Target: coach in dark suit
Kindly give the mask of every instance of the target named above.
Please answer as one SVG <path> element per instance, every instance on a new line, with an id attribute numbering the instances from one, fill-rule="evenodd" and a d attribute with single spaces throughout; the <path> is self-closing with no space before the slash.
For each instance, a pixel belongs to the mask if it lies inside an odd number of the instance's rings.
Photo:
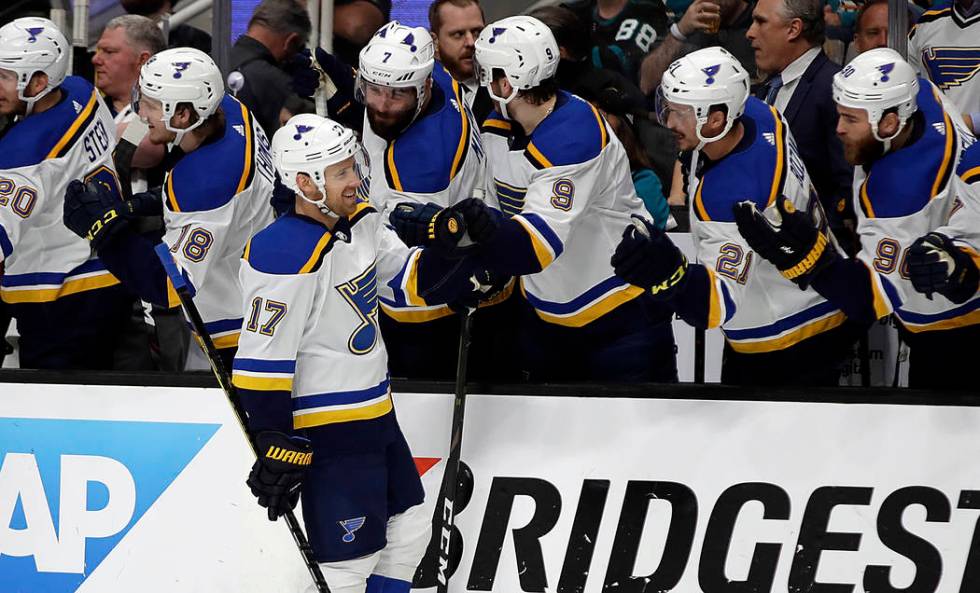
<path id="1" fill-rule="evenodd" d="M 841 67 L 830 60 L 821 49 L 824 38 L 823 2 L 819 0 L 759 0 L 753 11 L 753 22 L 746 34 L 753 48 L 758 69 L 767 76 L 766 82 L 758 88 L 757 95 L 782 112 L 787 121 L 798 146 L 800 154 L 835 233 L 849 251 L 854 248 L 854 235 L 845 229 L 853 229 L 854 214 L 851 205 L 851 189 L 853 170 L 844 159 L 842 145 L 836 134 L 838 116 L 832 96 L 832 78 Z"/>

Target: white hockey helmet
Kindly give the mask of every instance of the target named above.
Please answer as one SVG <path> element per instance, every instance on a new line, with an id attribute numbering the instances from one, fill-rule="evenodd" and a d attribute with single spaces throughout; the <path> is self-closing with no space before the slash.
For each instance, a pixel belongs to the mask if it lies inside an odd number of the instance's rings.
<path id="1" fill-rule="evenodd" d="M 888 48 L 876 48 L 858 55 L 833 77 L 833 99 L 840 106 L 865 110 L 875 139 L 884 143 L 886 153 L 893 139 L 901 132 L 909 118 L 917 111 L 917 96 L 919 89 L 919 82 L 914 70 L 895 50 Z M 885 112 L 891 109 L 896 109 L 900 123 L 895 133 L 886 139 L 879 136 L 878 126 Z"/>
<path id="2" fill-rule="evenodd" d="M 71 48 L 66 38 L 51 20 L 35 17 L 27 17 L 14 20 L 0 28 L 0 69 L 16 72 L 18 97 L 27 104 L 27 114 L 31 113 L 35 102 L 59 86 L 65 79 L 71 58 Z M 48 78 L 48 85 L 34 97 L 25 97 L 24 92 L 34 74 L 42 71 Z"/>
<path id="3" fill-rule="evenodd" d="M 368 194 L 366 185 L 369 180 L 369 171 L 367 155 L 351 130 L 332 120 L 313 114 L 300 114 L 293 117 L 274 134 L 271 145 L 273 160 L 283 184 L 305 200 L 315 205 L 327 216 L 337 216 L 327 205 L 327 195 L 324 172 L 327 167 L 353 157 L 355 158 L 355 171 L 363 182 L 357 193 L 363 198 Z M 296 177 L 300 172 L 309 176 L 321 194 L 321 199 L 312 200 L 305 196 L 296 182 Z"/>
<path id="4" fill-rule="evenodd" d="M 722 138 L 730 131 L 735 122 L 744 112 L 745 103 L 749 95 L 749 74 L 734 56 L 721 47 L 709 47 L 691 53 L 673 62 L 663 75 L 656 97 L 656 109 L 659 121 L 666 126 L 667 102 L 692 106 L 697 123 L 695 132 L 700 141 L 698 150 L 705 144 Z M 707 121 L 712 106 L 724 105 L 727 109 L 726 125 L 720 133 L 713 137 L 707 138 L 702 135 L 702 127 Z"/>
<path id="5" fill-rule="evenodd" d="M 153 56 L 142 66 L 134 103 L 138 103 L 140 94 L 161 102 L 163 115 L 161 119 L 167 129 L 177 135 L 171 144 L 178 145 L 184 134 L 201 125 L 205 120 L 216 112 L 224 96 L 224 77 L 210 56 L 199 50 L 191 48 L 176 48 L 163 51 Z M 199 117 L 197 121 L 183 129 L 173 128 L 171 120 L 181 102 L 190 104 Z"/>
<path id="6" fill-rule="evenodd" d="M 391 21 L 378 30 L 365 47 L 360 51 L 356 90 L 356 97 L 361 103 L 365 102 L 367 84 L 396 88 L 412 88 L 416 90 L 417 104 L 415 117 L 421 110 L 424 102 L 426 81 L 430 78 L 434 64 L 434 44 L 428 31 L 421 27 L 410 27 L 402 25 L 397 21 Z"/>
<path id="7" fill-rule="evenodd" d="M 560 57 L 558 47 L 552 31 L 538 19 L 524 15 L 509 17 L 485 26 L 475 44 L 474 62 L 480 86 L 486 86 L 491 97 L 506 107 L 517 95 L 519 91 L 534 88 L 556 75 Z M 509 97 L 500 97 L 495 94 L 491 85 L 495 69 L 501 70 L 513 89 Z"/>

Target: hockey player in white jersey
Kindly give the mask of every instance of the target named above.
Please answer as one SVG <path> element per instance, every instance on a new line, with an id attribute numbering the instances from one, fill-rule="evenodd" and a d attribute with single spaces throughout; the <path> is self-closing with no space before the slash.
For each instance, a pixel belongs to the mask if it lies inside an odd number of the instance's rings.
<path id="1" fill-rule="evenodd" d="M 17 321 L 20 338 L 20 365 L 26 368 L 111 369 L 113 352 L 128 317 L 133 298 L 83 241 L 64 228 L 61 221 L 65 188 L 74 177 L 103 183 L 118 198 L 118 185 L 111 155 L 115 143 L 113 121 L 97 91 L 84 79 L 66 74 L 71 58 L 71 46 L 51 20 L 23 17 L 0 27 L 0 114 L 15 120 L 0 139 L 0 291 L 4 304 Z"/>
<path id="2" fill-rule="evenodd" d="M 698 173 L 691 179 L 691 228 L 699 263 L 688 263 L 668 236 L 643 219 L 643 229 L 628 228 L 611 261 L 618 275 L 668 303 L 682 319 L 699 328 L 721 327 L 726 339 L 721 381 L 728 384 L 835 385 L 839 383 L 839 367 L 863 328 L 847 322 L 843 313 L 813 289 L 802 290 L 770 263 L 756 256 L 733 222 L 736 203 L 747 200 L 759 210 L 773 216 L 792 209 L 824 217 L 786 121 L 775 109 L 749 95 L 749 74 L 725 49 L 715 47 L 698 50 L 670 64 L 657 93 L 657 111 L 662 124 L 674 132 L 681 150 L 702 163 L 689 165 Z M 814 231 L 824 247 L 829 244 L 826 228 Z"/>
<path id="3" fill-rule="evenodd" d="M 313 115 L 297 115 L 273 137 L 273 153 L 282 181 L 296 193 L 295 207 L 251 239 L 244 253 L 241 272 L 246 320 L 233 368 L 233 379 L 247 411 L 260 456 L 247 483 L 273 520 L 296 503 L 301 491 L 304 522 L 316 558 L 333 593 L 406 593 L 429 539 L 431 517 L 422 511 L 424 492 L 409 449 L 397 423 L 392 404 L 385 341 L 381 339 L 378 323 L 379 298 L 423 306 L 447 301 L 470 289 L 471 259 L 448 260 L 432 249 L 407 248 L 373 206 L 358 197 L 366 175 L 366 161 L 352 132 L 333 121 Z M 462 235 L 461 216 L 454 219 L 457 239 Z"/>
<path id="4" fill-rule="evenodd" d="M 403 26 L 394 20 L 381 28 L 360 53 L 356 97 L 365 105 L 364 144 L 368 151 L 375 177 L 371 183 L 370 200 L 387 221 L 398 203 L 412 203 L 398 210 L 402 216 L 426 223 L 443 208 L 452 206 L 472 196 L 475 188 L 484 184 L 486 161 L 475 119 L 464 100 L 462 87 L 434 59 L 433 41 L 425 28 Z M 389 352 L 391 370 L 394 375 L 415 378 L 450 380 L 454 378 L 459 325 L 450 306 L 437 305 L 421 308 L 383 298 L 381 302 L 381 326 Z M 482 311 L 473 328 L 474 347 L 478 349 L 489 342 L 484 322 L 487 314 Z M 408 245 L 420 245 L 419 238 L 400 232 Z M 478 366 L 488 357 L 474 352 L 470 359 Z M 501 328 L 498 322 L 493 332 L 498 336 Z M 395 229 L 405 229 L 396 218 Z"/>
<path id="5" fill-rule="evenodd" d="M 795 281 L 806 281 L 854 320 L 872 321 L 894 313 L 899 323 L 900 335 L 910 346 L 909 384 L 913 387 L 962 387 L 974 382 L 970 370 L 973 348 L 980 336 L 980 298 L 974 288 L 952 300 L 941 292 L 928 297 L 913 289 L 908 260 L 910 248 L 921 237 L 946 225 L 955 206 L 954 181 L 964 145 L 973 140 L 955 115 L 955 108 L 947 109 L 940 91 L 926 80 L 917 77 L 912 67 L 891 49 L 878 48 L 859 55 L 834 77 L 834 97 L 840 117 L 837 130 L 844 144 L 846 159 L 856 166 L 853 199 L 861 250 L 855 258 L 845 258 L 831 249 L 820 250 L 810 230 L 811 222 L 797 213 L 784 214 L 778 227 L 747 209 L 738 220 L 739 228 L 757 253 L 776 264 L 781 270 L 798 272 Z"/>
<path id="6" fill-rule="evenodd" d="M 521 276 L 522 308 L 516 348 L 529 380 L 676 381 L 676 368 L 669 310 L 614 275 L 609 260 L 618 238 L 633 216 L 644 212 L 643 204 L 635 194 L 624 149 L 594 106 L 558 88 L 555 76 L 560 55 L 552 32 L 537 19 L 519 15 L 488 25 L 477 40 L 475 57 L 481 85 L 487 87 L 496 107 L 484 124 L 484 144 L 492 177 L 491 193 L 499 199 L 500 211 L 474 199 L 459 203 L 471 238 L 477 242 L 488 268 L 501 275 Z"/>
<path id="7" fill-rule="evenodd" d="M 923 13 L 909 31 L 908 48 L 908 61 L 921 76 L 928 79 L 946 94 L 967 120 L 974 134 L 980 134 L 980 2 L 973 0 L 945 0 Z"/>
<path id="8" fill-rule="evenodd" d="M 156 54 L 142 67 L 135 104 L 140 117 L 148 124 L 151 143 L 169 146 L 162 204 L 157 200 L 155 206 L 163 209 L 165 232 L 163 239 L 197 291 L 195 300 L 206 327 L 220 353 L 230 364 L 242 325 L 239 277 L 240 255 L 249 237 L 273 220 L 269 202 L 275 175 L 265 134 L 246 107 L 225 92 L 222 75 L 210 57 L 196 49 L 176 48 Z M 124 206 L 100 188 L 73 182 L 66 195 L 65 224 L 81 236 L 89 237 L 108 268 L 145 301 L 165 307 L 179 306 L 177 296 L 153 250 L 154 241 L 137 233 Z M 141 195 L 137 203 L 153 204 L 153 196 Z"/>

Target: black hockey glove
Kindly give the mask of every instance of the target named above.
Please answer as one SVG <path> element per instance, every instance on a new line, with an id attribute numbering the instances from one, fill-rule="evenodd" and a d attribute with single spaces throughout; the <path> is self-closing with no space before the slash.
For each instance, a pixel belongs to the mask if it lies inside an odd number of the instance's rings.
<path id="1" fill-rule="evenodd" d="M 677 295 L 687 281 L 687 261 L 684 255 L 663 232 L 647 221 L 634 216 L 634 224 L 624 230 L 621 241 L 618 245 L 610 261 L 616 275 L 631 284 L 649 290 L 655 299 L 660 300 L 670 299 Z"/>
<path id="2" fill-rule="evenodd" d="M 975 263 L 969 255 L 957 247 L 949 237 L 940 233 L 931 232 L 915 241 L 908 251 L 908 260 L 910 280 L 916 290 L 931 299 L 933 293 L 938 293 L 958 304 L 964 303 L 976 294 L 980 283 L 980 274 Z"/>
<path id="3" fill-rule="evenodd" d="M 482 244 L 490 242 L 496 233 L 499 226 L 499 219 L 488 205 L 482 200 L 478 198 L 468 198 L 459 202 L 452 207 L 455 211 L 460 213 L 464 219 L 469 236 L 475 243 Z"/>
<path id="4" fill-rule="evenodd" d="M 491 301 L 503 291 L 511 280 L 511 276 L 503 276 L 489 270 L 478 270 L 469 278 L 472 288 L 469 292 L 465 293 L 449 304 L 450 309 L 458 312 L 468 309 L 476 309 L 480 303 Z"/>
<path id="5" fill-rule="evenodd" d="M 123 229 L 133 215 L 130 203 L 121 201 L 118 196 L 103 184 L 93 181 L 86 183 L 74 179 L 66 189 L 63 214 L 64 224 L 77 235 L 90 241 L 96 252 L 111 237 Z"/>
<path id="6" fill-rule="evenodd" d="M 747 200 L 740 202 L 733 207 L 735 219 L 739 232 L 753 250 L 776 267 L 783 276 L 797 284 L 801 289 L 805 289 L 819 273 L 839 256 L 825 234 L 818 229 L 809 215 L 796 209 L 787 198 L 780 196 L 775 203 L 781 220 L 778 226 L 757 209 L 755 203 Z"/>
<path id="7" fill-rule="evenodd" d="M 283 70 L 291 77 L 290 87 L 297 95 L 311 100 L 320 84 L 320 77 L 319 73 L 313 66 L 312 56 L 309 49 L 306 48 L 281 65 Z"/>
<path id="8" fill-rule="evenodd" d="M 151 217 L 162 216 L 163 212 L 163 202 L 161 194 L 153 191 L 148 191 L 135 194 L 123 203 L 124 208 L 129 214 L 142 217 Z"/>
<path id="9" fill-rule="evenodd" d="M 420 204 L 409 202 L 403 202 L 396 205 L 390 214 L 389 219 L 396 232 L 407 246 L 431 246 L 444 253 L 453 252 L 466 230 L 466 225 L 462 216 L 452 208 L 443 208 L 434 203 Z"/>
<path id="10" fill-rule="evenodd" d="M 303 480 L 312 462 L 312 446 L 306 438 L 294 437 L 275 431 L 262 431 L 255 437 L 255 445 L 258 457 L 250 472 L 247 483 L 253 495 L 257 497 L 259 505 L 268 509 L 268 518 L 273 521 L 295 507 L 298 501 Z"/>

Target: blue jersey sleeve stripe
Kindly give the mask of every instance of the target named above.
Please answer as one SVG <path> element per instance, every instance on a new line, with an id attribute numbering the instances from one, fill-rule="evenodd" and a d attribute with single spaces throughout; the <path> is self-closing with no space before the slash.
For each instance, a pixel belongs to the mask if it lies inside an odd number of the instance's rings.
<path id="1" fill-rule="evenodd" d="M 387 378 L 377 385 L 365 389 L 306 395 L 293 398 L 293 409 L 298 411 L 330 406 L 357 404 L 385 395 L 391 389 L 389 380 Z"/>
<path id="2" fill-rule="evenodd" d="M 725 329 L 726 336 L 736 340 L 771 337 L 796 328 L 813 320 L 836 311 L 837 307 L 827 300 L 814 306 L 779 320 L 772 324 L 760 327 L 739 330 Z"/>
<path id="3" fill-rule="evenodd" d="M 257 372 L 282 373 L 295 373 L 296 360 L 270 360 L 246 358 L 239 358 L 235 357 L 232 369 L 237 370 Z"/>
<path id="4" fill-rule="evenodd" d="M 2 250 L 3 255 L 5 258 L 10 256 L 13 250 L 13 246 L 5 229 L 0 224 L 0 250 Z"/>
<path id="5" fill-rule="evenodd" d="M 556 260 L 562 253 L 564 248 L 561 240 L 558 236 L 539 215 L 529 212 L 521 215 L 521 217 L 532 225 L 546 240 L 554 252 Z"/>
<path id="6" fill-rule="evenodd" d="M 225 332 L 240 330 L 243 322 L 243 318 L 238 318 L 236 319 L 227 319 L 210 322 L 204 324 L 206 331 L 210 334 L 215 334 Z"/>
<path id="7" fill-rule="evenodd" d="M 556 315 L 563 315 L 576 312 L 602 296 L 612 290 L 626 285 L 625 281 L 616 276 L 612 276 L 589 289 L 579 296 L 569 302 L 563 303 L 552 302 L 543 300 L 525 291 L 525 295 L 528 301 L 535 309 Z"/>

